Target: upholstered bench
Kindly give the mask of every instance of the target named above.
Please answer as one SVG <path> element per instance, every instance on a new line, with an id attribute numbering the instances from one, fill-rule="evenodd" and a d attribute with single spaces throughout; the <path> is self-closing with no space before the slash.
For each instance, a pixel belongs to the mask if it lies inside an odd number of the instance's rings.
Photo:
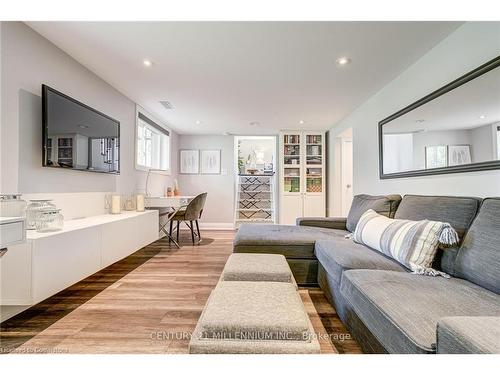
<path id="1" fill-rule="evenodd" d="M 222 354 L 226 353 L 241 354 L 271 354 L 320 353 L 320 346 L 300 297 L 294 285 L 286 282 L 220 281 L 211 294 L 202 313 L 189 344 L 189 352 L 201 354 Z"/>
<path id="2" fill-rule="evenodd" d="M 284 256 L 279 254 L 263 254 L 241 253 L 235 253 L 229 257 L 223 270 L 221 276 L 221 281 L 257 281 L 280 282 L 292 283 L 296 286 L 292 272 Z"/>

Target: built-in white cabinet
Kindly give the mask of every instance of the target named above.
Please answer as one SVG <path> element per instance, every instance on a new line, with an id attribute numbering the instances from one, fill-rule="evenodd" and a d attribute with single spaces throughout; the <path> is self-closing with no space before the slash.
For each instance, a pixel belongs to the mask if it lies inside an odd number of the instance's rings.
<path id="1" fill-rule="evenodd" d="M 281 131 L 280 136 L 280 179 L 279 220 L 280 224 L 295 224 L 296 217 L 309 216 L 325 216 L 326 209 L 325 202 L 325 132 L 293 131 Z"/>
<path id="2" fill-rule="evenodd" d="M 33 305 L 51 296 L 134 252 L 158 239 L 159 218 L 158 211 L 147 211 L 143 212 L 127 212 L 117 215 L 102 215 L 66 221 L 62 231 L 46 233 L 29 232 L 25 243 L 9 246 L 8 250 L 0 259 L 0 268 L 1 290 L 0 299 L 1 305 Z"/>

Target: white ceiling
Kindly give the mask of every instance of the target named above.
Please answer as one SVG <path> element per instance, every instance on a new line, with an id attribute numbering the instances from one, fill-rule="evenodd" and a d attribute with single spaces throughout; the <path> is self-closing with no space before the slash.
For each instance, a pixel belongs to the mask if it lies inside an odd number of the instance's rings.
<path id="1" fill-rule="evenodd" d="M 280 129 L 300 128 L 326 130 L 333 126 L 458 27 L 460 22 L 28 22 L 29 26 L 48 39 L 130 98 L 170 125 L 176 131 L 186 134 L 219 134 L 226 132 L 237 134 L 275 134 Z M 342 68 L 337 67 L 335 61 L 340 56 L 348 56 L 353 62 Z M 167 100 L 173 104 L 174 110 L 166 110 L 159 104 L 159 100 Z M 151 68 L 145 68 L 141 62 L 146 57 L 155 63 Z M 257 121 L 258 125 L 248 126 Z"/>

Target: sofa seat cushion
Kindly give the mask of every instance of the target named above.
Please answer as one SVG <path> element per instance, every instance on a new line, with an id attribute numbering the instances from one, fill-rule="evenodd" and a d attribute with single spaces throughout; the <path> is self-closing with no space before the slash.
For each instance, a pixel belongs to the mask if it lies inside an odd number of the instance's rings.
<path id="1" fill-rule="evenodd" d="M 436 331 L 438 321 L 444 317 L 457 316 L 498 316 L 500 312 L 500 296 L 465 280 L 455 278 L 449 279 L 432 277 L 400 272 L 372 270 L 351 270 L 343 273 L 341 284 L 341 293 L 356 314 L 385 348 L 389 353 L 434 353 L 436 349 Z"/>
<path id="2" fill-rule="evenodd" d="M 325 270 L 335 281 L 339 286 L 341 280 L 342 272 L 346 270 L 357 269 L 390 270 L 404 272 L 408 270 L 393 259 L 388 257 L 361 244 L 356 243 L 349 239 L 341 238 L 334 238 L 330 240 L 321 240 L 316 242 L 315 250 L 315 254 Z"/>
<path id="3" fill-rule="evenodd" d="M 240 226 L 234 240 L 234 252 L 240 253 L 245 252 L 264 253 L 281 254 L 288 258 L 307 258 L 314 259 L 314 245 L 317 240 L 339 237 L 343 238 L 348 232 L 345 230 L 340 230 L 301 226 L 281 225 L 266 225 L 244 224 Z"/>

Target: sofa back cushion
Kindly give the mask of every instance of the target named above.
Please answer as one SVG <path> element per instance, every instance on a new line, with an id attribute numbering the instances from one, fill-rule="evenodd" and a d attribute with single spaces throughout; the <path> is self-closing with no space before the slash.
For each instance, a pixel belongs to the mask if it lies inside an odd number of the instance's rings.
<path id="1" fill-rule="evenodd" d="M 450 223 L 457 233 L 461 241 L 470 227 L 479 210 L 481 199 L 472 197 L 434 196 L 410 195 L 405 195 L 402 200 L 395 214 L 395 219 L 416 220 L 430 220 Z M 455 275 L 454 264 L 458 251 L 458 247 L 450 247 L 438 253 L 434 267 L 443 271 L 451 275 Z"/>
<path id="2" fill-rule="evenodd" d="M 354 196 L 347 220 L 346 226 L 349 232 L 354 232 L 358 222 L 361 217 L 367 210 L 371 209 L 380 214 L 388 217 L 392 219 L 401 200 L 401 196 L 399 195 L 375 196 L 364 194 Z"/>
<path id="3" fill-rule="evenodd" d="M 488 198 L 484 200 L 479 212 L 466 236 L 458 252 L 455 263 L 456 276 L 463 278 L 494 292 L 500 295 L 500 198 Z"/>

